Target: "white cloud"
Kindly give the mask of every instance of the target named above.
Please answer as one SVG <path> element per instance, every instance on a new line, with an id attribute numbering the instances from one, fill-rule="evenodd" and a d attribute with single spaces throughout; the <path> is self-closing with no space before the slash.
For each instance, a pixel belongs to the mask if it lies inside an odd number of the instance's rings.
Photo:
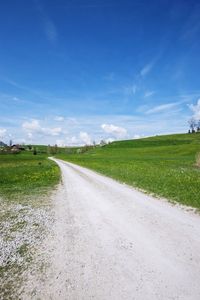
<path id="1" fill-rule="evenodd" d="M 15 138 L 14 142 L 17 144 L 26 144 L 27 140 L 26 142 L 26 139 L 22 138 Z"/>
<path id="2" fill-rule="evenodd" d="M 189 107 L 193 113 L 193 118 L 196 120 L 200 120 L 200 98 L 199 100 L 198 98 L 197 103 L 196 105 L 193 104 L 189 105 Z"/>
<path id="3" fill-rule="evenodd" d="M 39 121 L 34 119 L 28 122 L 27 121 L 22 124 L 22 128 L 26 131 L 27 131 L 29 135 L 33 133 L 33 132 L 39 134 L 44 135 L 57 136 L 61 134 L 62 132 L 62 128 L 58 127 L 52 128 L 43 127 L 41 126 Z"/>
<path id="4" fill-rule="evenodd" d="M 58 127 L 54 127 L 56 128 L 42 128 L 42 132 L 47 135 L 57 136 L 61 134 L 62 132 L 62 128 Z"/>
<path id="5" fill-rule="evenodd" d="M 144 99 L 145 98 L 149 97 L 155 94 L 155 91 L 146 91 L 144 95 Z"/>
<path id="6" fill-rule="evenodd" d="M 92 140 L 88 133 L 86 132 L 80 132 L 80 137 L 81 141 L 85 143 L 87 145 L 91 145 L 92 144 Z"/>
<path id="7" fill-rule="evenodd" d="M 29 131 L 27 135 L 29 139 L 32 139 L 33 138 L 33 134 L 30 132 Z"/>
<path id="8" fill-rule="evenodd" d="M 156 106 L 151 109 L 147 110 L 146 113 L 147 114 L 151 114 L 163 112 L 171 109 L 179 105 L 181 103 L 179 102 L 173 102 L 175 103 L 170 103 Z"/>
<path id="9" fill-rule="evenodd" d="M 104 140 L 106 143 L 110 143 L 114 141 L 115 141 L 115 139 L 110 137 Z"/>
<path id="10" fill-rule="evenodd" d="M 34 120 L 28 122 L 24 122 L 22 125 L 22 128 L 26 130 L 34 131 L 36 132 L 41 131 L 41 127 L 40 126 L 39 121 L 34 119 Z"/>
<path id="11" fill-rule="evenodd" d="M 130 115 L 104 115 L 76 116 L 76 120 L 73 119 L 66 116 L 64 122 L 58 123 L 54 120 L 55 116 L 65 116 L 64 112 L 56 113 L 53 115 L 49 111 L 47 116 L 43 115 L 41 119 L 37 118 L 34 119 L 30 118 L 23 119 L 3 116 L 2 115 L 0 127 L 7 129 L 6 136 L 1 139 L 7 143 L 10 138 L 8 133 L 12 133 L 12 139 L 14 142 L 18 139 L 26 139 L 27 143 L 36 144 L 48 144 L 55 145 L 56 140 L 64 140 L 66 145 L 75 146 L 75 145 L 80 146 L 85 144 L 80 137 L 80 132 L 87 132 L 90 138 L 89 142 L 95 140 L 98 144 L 102 139 L 105 140 L 111 138 L 118 140 L 121 139 L 132 138 L 139 136 L 150 136 L 156 133 L 158 134 L 178 132 L 187 132 L 188 125 L 187 121 L 191 116 L 194 113 L 184 108 L 187 104 L 176 96 L 171 99 L 171 103 L 163 102 L 165 99 L 159 104 L 169 103 L 171 108 L 167 105 L 167 107 L 149 103 L 147 106 L 140 107 L 135 113 L 135 116 L 130 110 Z M 197 94 L 197 96 L 190 99 L 182 100 L 195 104 L 191 108 L 196 108 L 197 101 L 192 102 L 193 99 L 199 99 Z M 121 137 L 121 131 L 115 129 L 117 127 L 124 128 L 127 133 L 126 137 Z M 177 102 L 177 106 L 173 107 L 172 103 L 174 103 Z M 151 109 L 156 113 L 150 111 L 149 114 L 145 114 Z M 73 122 L 78 125 L 72 126 Z M 7 127 L 3 125 L 7 123 Z M 66 134 L 65 130 L 69 131 Z M 103 125 L 104 129 L 100 126 Z"/>
<path id="12" fill-rule="evenodd" d="M 126 136 L 127 134 L 127 130 L 125 128 L 116 126 L 112 124 L 102 124 L 101 127 L 105 132 L 111 134 L 117 138 L 122 138 Z"/>
<path id="13" fill-rule="evenodd" d="M 56 141 L 56 145 L 59 147 L 65 147 L 65 140 L 59 139 L 57 140 Z"/>
<path id="14" fill-rule="evenodd" d="M 2 128 L 0 128 L 0 138 L 3 138 L 5 135 L 7 131 L 6 129 Z"/>
<path id="15" fill-rule="evenodd" d="M 77 146 L 81 144 L 80 142 L 80 138 L 79 140 L 76 136 L 71 136 L 73 137 L 67 137 L 66 140 L 66 145 L 71 146 Z"/>
<path id="16" fill-rule="evenodd" d="M 56 121 L 60 122 L 64 121 L 65 118 L 62 116 L 57 116 L 53 119 Z"/>
<path id="17" fill-rule="evenodd" d="M 135 134 L 133 137 L 133 139 L 138 139 L 142 137 L 138 134 Z"/>
<path id="18" fill-rule="evenodd" d="M 70 142 L 74 145 L 78 143 L 79 142 L 76 136 L 72 136 L 70 141 L 72 141 Z"/>
<path id="19" fill-rule="evenodd" d="M 152 62 L 148 64 L 143 67 L 140 72 L 140 75 L 144 77 L 146 75 L 150 72 L 153 67 L 153 62 Z"/>

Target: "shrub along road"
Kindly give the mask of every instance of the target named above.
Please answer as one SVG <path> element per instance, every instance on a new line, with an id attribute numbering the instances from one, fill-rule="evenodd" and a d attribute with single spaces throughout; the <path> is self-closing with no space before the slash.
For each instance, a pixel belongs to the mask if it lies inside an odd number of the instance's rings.
<path id="1" fill-rule="evenodd" d="M 55 200 L 55 220 L 52 239 L 47 238 L 46 244 L 44 248 L 50 255 L 51 266 L 46 271 L 46 277 L 35 290 L 42 299 L 119 299 L 183 299 L 200 299 L 200 253 L 199 249 L 200 241 L 200 217 L 191 212 L 186 211 L 163 200 L 158 200 L 85 168 L 56 159 L 54 159 L 60 167 L 62 172 L 62 185 Z"/>

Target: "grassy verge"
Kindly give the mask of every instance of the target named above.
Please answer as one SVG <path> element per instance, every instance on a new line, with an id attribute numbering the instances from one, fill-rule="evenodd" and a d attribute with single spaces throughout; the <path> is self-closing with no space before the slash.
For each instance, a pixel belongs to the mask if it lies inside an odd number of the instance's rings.
<path id="1" fill-rule="evenodd" d="M 39 195 L 53 186 L 59 181 L 60 176 L 60 172 L 58 166 L 53 162 L 47 159 L 47 155 L 34 155 L 28 152 L 14 155 L 0 155 L 0 196 L 10 201 L 18 199 L 17 201 L 21 201 L 24 197 L 38 194 Z"/>
<path id="2" fill-rule="evenodd" d="M 196 160 L 197 155 L 200 151 L 200 134 L 180 134 L 178 135 L 160 136 L 136 140 L 115 142 L 103 147 L 97 147 L 85 153 L 68 155 L 64 154 L 56 155 L 60 158 L 90 168 L 120 181 L 147 191 L 156 195 L 176 201 L 182 204 L 191 206 L 200 209 L 200 168 L 197 167 Z"/>
<path id="3" fill-rule="evenodd" d="M 51 208 L 51 203 L 48 196 L 53 187 L 59 182 L 60 177 L 60 173 L 59 169 L 55 163 L 47 159 L 45 154 L 35 155 L 29 152 L 25 152 L 18 154 L 8 154 L 0 155 L 0 254 L 0 299 L 21 299 L 23 282 L 26 278 L 28 273 L 33 272 L 34 268 L 40 267 L 43 263 L 43 259 L 40 263 L 35 264 L 35 255 L 39 247 L 51 226 L 53 219 Z"/>

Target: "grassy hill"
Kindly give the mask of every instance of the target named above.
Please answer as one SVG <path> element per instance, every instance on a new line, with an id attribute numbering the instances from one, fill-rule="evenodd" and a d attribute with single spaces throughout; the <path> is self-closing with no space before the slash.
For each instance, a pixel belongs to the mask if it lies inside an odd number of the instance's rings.
<path id="1" fill-rule="evenodd" d="M 81 154 L 58 154 L 57 157 L 61 158 L 92 169 L 125 183 L 142 189 L 159 196 L 174 200 L 183 204 L 195 207 L 200 209 L 200 169 L 196 165 L 196 157 L 200 150 L 200 134 L 178 134 L 174 135 L 157 136 L 143 139 L 122 141 L 114 142 L 103 147 L 97 147 Z"/>

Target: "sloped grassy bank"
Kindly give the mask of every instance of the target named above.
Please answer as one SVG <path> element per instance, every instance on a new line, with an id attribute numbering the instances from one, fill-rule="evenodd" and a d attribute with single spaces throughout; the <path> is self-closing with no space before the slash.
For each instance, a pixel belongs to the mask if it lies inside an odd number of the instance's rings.
<path id="1" fill-rule="evenodd" d="M 38 256 L 37 251 L 46 235 L 50 230 L 53 219 L 51 207 L 51 191 L 59 181 L 60 177 L 60 172 L 58 167 L 44 155 L 34 155 L 28 152 L 24 152 L 16 155 L 10 154 L 0 155 L 0 254 L 0 299 L 21 299 L 23 281 L 26 280 L 26 274 L 33 271 L 32 269 L 36 268 L 35 260 L 35 256 Z M 41 258 L 41 263 L 37 266 L 41 271 L 45 267 Z"/>
<path id="2" fill-rule="evenodd" d="M 143 139 L 114 142 L 103 147 L 96 147 L 82 154 L 60 154 L 56 157 L 90 168 L 120 181 L 147 191 L 154 194 L 182 204 L 194 207 L 200 209 L 200 169 L 196 163 L 196 159 L 197 155 L 200 151 L 200 134 L 176 134 L 178 135 L 159 136 Z"/>

